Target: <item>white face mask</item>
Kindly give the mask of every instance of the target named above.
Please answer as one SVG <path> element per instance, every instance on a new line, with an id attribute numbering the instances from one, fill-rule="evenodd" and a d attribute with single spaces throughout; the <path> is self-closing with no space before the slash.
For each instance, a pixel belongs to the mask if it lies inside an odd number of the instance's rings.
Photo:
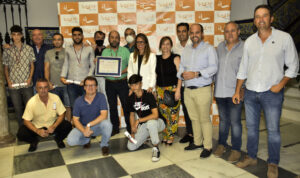
<path id="1" fill-rule="evenodd" d="M 126 41 L 129 43 L 132 43 L 134 40 L 133 36 L 129 35 L 126 37 Z"/>

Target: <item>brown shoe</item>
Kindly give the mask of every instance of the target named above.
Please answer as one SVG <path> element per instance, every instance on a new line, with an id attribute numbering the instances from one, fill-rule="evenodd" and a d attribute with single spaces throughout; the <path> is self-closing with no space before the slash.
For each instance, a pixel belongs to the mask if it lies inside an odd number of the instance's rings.
<path id="1" fill-rule="evenodd" d="M 102 148 L 102 155 L 104 156 L 108 156 L 109 154 L 109 148 L 105 146 L 103 147 Z"/>
<path id="2" fill-rule="evenodd" d="M 254 159 L 248 156 L 245 156 L 244 160 L 241 161 L 236 164 L 236 166 L 240 168 L 244 168 L 248 166 L 252 166 L 257 165 L 257 159 Z"/>
<path id="3" fill-rule="evenodd" d="M 235 163 L 235 162 L 239 161 L 239 160 L 241 156 L 241 152 L 236 150 L 231 150 L 231 152 L 229 156 L 227 161 L 231 163 Z"/>
<path id="4" fill-rule="evenodd" d="M 91 146 L 91 142 L 86 143 L 88 144 L 83 145 L 84 150 L 85 149 L 89 149 Z"/>
<path id="5" fill-rule="evenodd" d="M 219 144 L 217 147 L 217 148 L 214 153 L 215 156 L 217 157 L 221 157 L 226 150 L 225 149 L 224 145 Z"/>
<path id="6" fill-rule="evenodd" d="M 268 167 L 267 176 L 269 178 L 278 178 L 278 166 L 276 164 L 270 163 L 269 165 L 268 163 Z"/>

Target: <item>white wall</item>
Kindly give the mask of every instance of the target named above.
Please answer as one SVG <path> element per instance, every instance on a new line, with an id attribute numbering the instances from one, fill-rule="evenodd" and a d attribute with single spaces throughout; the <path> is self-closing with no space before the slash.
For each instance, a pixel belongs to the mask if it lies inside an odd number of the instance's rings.
<path id="1" fill-rule="evenodd" d="M 267 0 L 231 0 L 231 17 L 230 17 L 232 21 L 250 19 L 248 18 L 253 18 L 254 12 L 255 7 L 258 5 L 263 4 L 267 4 Z"/>

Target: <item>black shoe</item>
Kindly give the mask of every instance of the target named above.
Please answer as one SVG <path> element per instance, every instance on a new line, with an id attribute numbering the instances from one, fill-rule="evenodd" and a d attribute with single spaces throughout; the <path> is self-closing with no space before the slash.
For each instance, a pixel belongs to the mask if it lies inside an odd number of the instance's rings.
<path id="1" fill-rule="evenodd" d="M 65 145 L 63 141 L 61 139 L 61 141 L 54 139 L 56 143 L 59 148 L 65 148 Z"/>
<path id="2" fill-rule="evenodd" d="M 113 136 L 121 132 L 118 130 L 113 130 L 111 134 L 111 136 Z"/>
<path id="3" fill-rule="evenodd" d="M 191 137 L 191 136 L 187 134 L 188 135 L 186 135 L 178 142 L 183 143 L 185 143 L 193 141 L 193 137 Z"/>
<path id="4" fill-rule="evenodd" d="M 91 139 L 95 139 L 97 137 L 95 136 L 91 136 Z"/>
<path id="5" fill-rule="evenodd" d="M 212 151 L 212 149 L 208 150 L 209 149 L 205 149 L 201 152 L 200 157 L 201 158 L 207 158 L 211 155 Z"/>
<path id="6" fill-rule="evenodd" d="M 37 148 L 38 142 L 32 142 L 34 143 L 30 143 L 30 148 L 29 146 L 28 152 L 34 152 Z"/>
<path id="7" fill-rule="evenodd" d="M 185 147 L 184 150 L 194 150 L 198 149 L 203 148 L 203 145 L 200 145 L 200 146 L 193 144 L 195 143 L 190 143 L 189 146 Z"/>

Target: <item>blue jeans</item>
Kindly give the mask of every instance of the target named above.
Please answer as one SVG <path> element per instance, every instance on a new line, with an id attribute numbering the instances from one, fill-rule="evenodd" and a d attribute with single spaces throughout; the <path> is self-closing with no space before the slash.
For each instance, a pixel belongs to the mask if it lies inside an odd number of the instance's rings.
<path id="1" fill-rule="evenodd" d="M 268 155 L 269 153 L 268 163 L 278 164 L 280 159 L 280 147 L 281 143 L 280 130 L 280 119 L 282 110 L 283 98 L 283 89 L 278 93 L 274 93 L 269 90 L 265 92 L 256 92 L 245 89 L 245 99 L 246 121 L 246 125 L 248 130 L 247 147 L 248 154 L 250 157 L 255 159 L 257 156 L 258 147 L 259 139 L 259 129 L 261 108 L 263 110 L 266 122 L 266 125 L 268 133 Z"/>
<path id="2" fill-rule="evenodd" d="M 77 98 L 78 97 L 83 95 L 84 93 L 84 91 L 83 86 L 78 85 L 74 84 L 69 84 L 68 86 L 67 84 L 68 95 L 69 93 L 70 104 L 71 108 L 73 108 L 75 101 Z"/>
<path id="3" fill-rule="evenodd" d="M 230 127 L 231 125 L 231 137 L 232 149 L 235 150 L 240 151 L 241 147 L 242 139 L 241 140 L 242 132 L 241 117 L 242 107 L 243 103 L 237 104 L 237 105 L 232 102 L 232 98 L 216 98 L 220 119 L 219 130 L 219 139 L 218 143 L 222 145 L 227 146 L 227 140 L 229 132 Z"/>
<path id="4" fill-rule="evenodd" d="M 108 146 L 108 143 L 111 136 L 112 128 L 112 124 L 107 120 L 103 120 L 98 124 L 94 126 L 91 127 L 91 129 L 94 133 L 93 132 L 92 136 L 97 136 L 102 135 L 101 144 L 100 142 L 100 147 Z M 81 131 L 76 128 L 74 128 L 69 134 L 67 138 L 67 141 L 68 145 L 73 146 L 78 145 L 82 145 L 86 144 L 90 141 L 90 137 L 85 137 Z"/>
<path id="5" fill-rule="evenodd" d="M 50 91 L 50 92 L 55 94 L 59 96 L 65 107 L 70 107 L 70 103 L 69 96 L 67 91 L 67 87 L 65 86 L 63 87 L 57 87 L 51 90 Z"/>

